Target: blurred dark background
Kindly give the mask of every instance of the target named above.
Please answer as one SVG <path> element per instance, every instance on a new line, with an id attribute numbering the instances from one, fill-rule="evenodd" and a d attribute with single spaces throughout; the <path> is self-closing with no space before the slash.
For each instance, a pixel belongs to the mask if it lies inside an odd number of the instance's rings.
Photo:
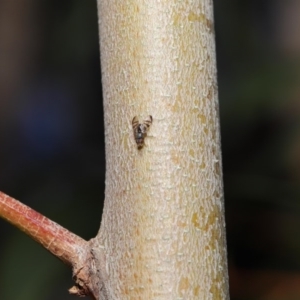
<path id="1" fill-rule="evenodd" d="M 214 0 L 217 50 L 225 193 L 228 250 L 230 277 L 231 299 L 292 300 L 300 299 L 300 101 L 300 2 L 296 0 L 286 1 L 272 0 Z M 104 155 L 103 113 L 102 103 L 96 1 L 20 0 L 0 0 L 0 190 L 18 199 L 65 227 L 86 239 L 94 238 L 99 228 L 104 191 L 105 160 Z M 75 299 L 66 292 L 72 286 L 71 271 L 59 261 L 22 233 L 0 219 L 0 300 L 26 300 Z"/>

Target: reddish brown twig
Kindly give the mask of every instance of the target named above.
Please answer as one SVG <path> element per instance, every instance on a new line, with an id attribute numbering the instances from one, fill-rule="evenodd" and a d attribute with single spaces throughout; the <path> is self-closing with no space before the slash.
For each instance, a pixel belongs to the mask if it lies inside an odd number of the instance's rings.
<path id="1" fill-rule="evenodd" d="M 20 229 L 65 263 L 71 266 L 73 270 L 73 278 L 77 284 L 68 291 L 72 294 L 82 296 L 90 295 L 94 299 L 99 299 L 99 291 L 102 283 L 98 276 L 100 271 L 95 262 L 97 259 L 101 261 L 100 264 L 103 264 L 104 256 L 99 254 L 96 258 L 93 249 L 94 240 L 86 241 L 32 209 L 0 191 L 0 217 L 6 220 Z"/>
<path id="2" fill-rule="evenodd" d="M 1 192 L 0 193 L 0 217 L 6 220 L 17 227 L 31 237 L 64 262 L 72 266 L 77 263 L 80 252 L 85 252 L 86 246 L 88 242 L 74 234 L 32 209 L 9 196 Z"/>

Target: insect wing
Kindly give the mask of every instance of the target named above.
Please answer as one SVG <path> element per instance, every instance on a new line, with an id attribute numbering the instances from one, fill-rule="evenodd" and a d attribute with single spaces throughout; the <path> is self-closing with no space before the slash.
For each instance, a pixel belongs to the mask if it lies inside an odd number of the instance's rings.
<path id="1" fill-rule="evenodd" d="M 151 115 L 149 115 L 149 119 L 146 119 L 144 122 L 144 124 L 147 128 L 148 129 L 152 123 L 152 119 L 153 120 Z"/>
<path id="2" fill-rule="evenodd" d="M 134 131 L 136 128 L 139 124 L 138 118 L 135 116 L 132 121 L 132 124 Z"/>

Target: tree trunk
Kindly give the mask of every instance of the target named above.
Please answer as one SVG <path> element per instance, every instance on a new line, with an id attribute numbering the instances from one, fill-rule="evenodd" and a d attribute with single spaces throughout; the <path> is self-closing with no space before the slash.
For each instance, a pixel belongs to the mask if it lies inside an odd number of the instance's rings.
<path id="1" fill-rule="evenodd" d="M 93 246 L 104 250 L 105 260 L 101 262 L 105 270 L 101 275 L 104 282 L 100 299 L 122 300 L 129 299 L 175 299 L 229 299 L 227 268 L 219 124 L 212 0 L 176 1 L 98 0 L 102 77 L 104 97 L 106 158 L 107 165 L 105 203 L 101 227 Z M 132 129 L 132 119 L 136 116 L 142 125 L 150 114 L 153 118 L 143 147 L 138 149 Z"/>
<path id="2" fill-rule="evenodd" d="M 212 2 L 208 0 L 196 0 L 188 2 L 174 0 L 160 1 L 99 0 L 100 40 L 103 78 L 107 174 L 106 172 L 106 196 L 102 222 L 98 235 L 88 242 L 70 232 L 54 222 L 4 193 L 0 192 L 0 216 L 22 230 L 67 264 L 72 266 L 75 286 L 70 289 L 70 293 L 81 296 L 89 295 L 98 300 L 132 300 L 229 299 L 226 253 L 225 231 L 218 108 Z"/>

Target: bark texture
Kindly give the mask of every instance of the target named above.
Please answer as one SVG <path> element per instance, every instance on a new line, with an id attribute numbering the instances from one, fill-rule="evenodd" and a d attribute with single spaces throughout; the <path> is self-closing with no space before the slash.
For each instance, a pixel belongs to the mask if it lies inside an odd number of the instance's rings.
<path id="1" fill-rule="evenodd" d="M 147 299 L 167 300 L 174 299 L 229 299 L 228 287 L 223 196 L 216 72 L 216 61 L 213 22 L 213 6 L 211 0 L 178 1 L 142 0 L 98 0 L 102 77 L 104 93 L 106 160 L 107 164 L 105 204 L 101 227 L 94 243 L 104 251 L 104 287 L 101 291 L 103 298 L 112 300 Z M 138 151 L 133 134 L 131 122 L 136 115 L 142 123 L 150 114 L 153 118 L 144 147 Z"/>

